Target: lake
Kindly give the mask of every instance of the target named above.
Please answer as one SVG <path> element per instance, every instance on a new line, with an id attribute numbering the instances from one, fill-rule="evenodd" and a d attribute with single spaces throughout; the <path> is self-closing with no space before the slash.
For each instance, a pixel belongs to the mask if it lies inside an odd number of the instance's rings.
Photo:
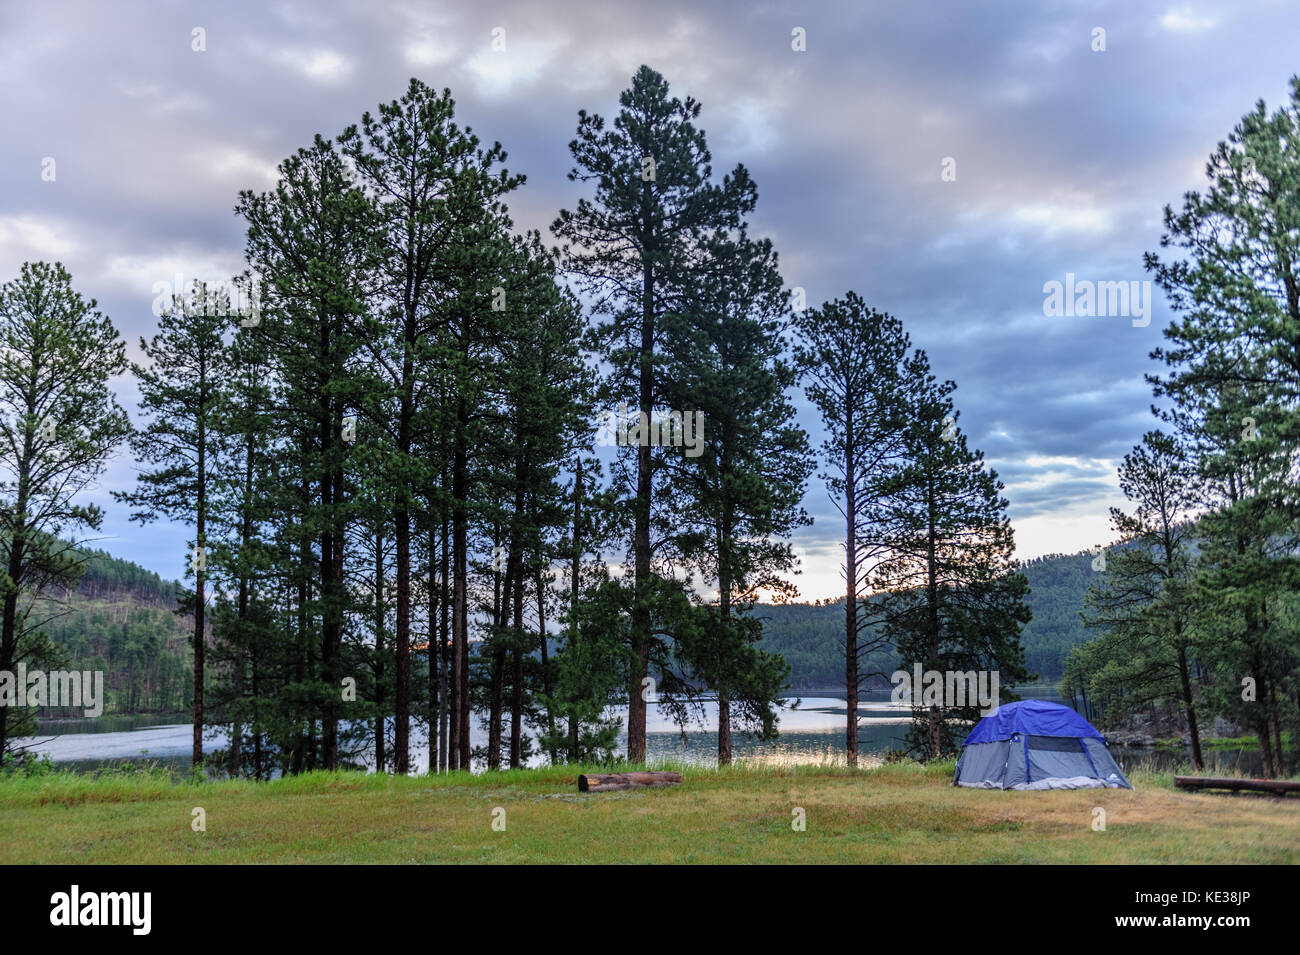
<path id="1" fill-rule="evenodd" d="M 41 735 L 21 741 L 37 754 L 47 754 L 59 766 L 82 771 L 141 761 L 156 761 L 180 774 L 188 771 L 192 744 L 192 724 L 163 716 L 104 716 L 100 718 L 41 722 Z M 808 696 L 790 700 L 779 710 L 780 739 L 769 743 L 760 742 L 733 730 L 734 758 L 786 765 L 844 763 L 846 699 L 832 690 L 810 690 Z M 647 754 L 649 763 L 671 760 L 706 765 L 716 764 L 716 704 L 705 703 L 706 725 L 692 724 L 683 732 L 656 706 L 649 707 L 647 730 Z M 899 747 L 910 719 L 906 707 L 893 705 L 886 694 L 871 694 L 859 702 L 859 747 L 862 754 L 878 754 Z M 1146 768 L 1165 771 L 1191 765 L 1189 755 L 1178 751 L 1116 746 L 1112 751 L 1123 769 Z M 1252 775 L 1261 771 L 1258 750 L 1206 751 L 1206 772 L 1237 771 Z M 428 771 L 428 745 L 422 722 L 412 721 L 411 759 L 414 772 Z M 1020 688 L 1021 697 L 1061 700 L 1054 687 Z M 205 752 L 225 748 L 226 738 L 218 732 L 205 739 Z M 487 735 L 474 721 L 471 736 L 473 746 L 486 745 Z M 373 769 L 372 750 L 360 761 Z M 627 707 L 612 708 L 610 713 L 625 717 Z M 529 765 L 542 765 L 545 756 L 535 756 Z"/>

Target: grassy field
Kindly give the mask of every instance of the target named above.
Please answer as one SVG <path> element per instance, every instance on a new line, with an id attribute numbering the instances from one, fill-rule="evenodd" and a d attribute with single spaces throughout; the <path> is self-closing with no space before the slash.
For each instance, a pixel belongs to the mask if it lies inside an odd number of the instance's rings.
<path id="1" fill-rule="evenodd" d="M 1000 792 L 952 788 L 951 765 L 896 764 L 855 771 L 832 767 L 732 768 L 722 771 L 685 766 L 682 786 L 661 789 L 579 795 L 574 767 L 438 777 L 395 778 L 354 773 L 317 773 L 260 784 L 238 782 L 177 783 L 162 775 L 92 777 L 67 774 L 0 778 L 0 863 L 861 863 L 1294 863 L 1300 861 L 1300 799 L 1182 793 L 1167 775 L 1137 774 L 1134 791 Z M 207 831 L 192 829 L 195 808 L 203 808 Z M 1094 830 L 1095 806 L 1105 810 L 1105 831 Z M 795 831 L 796 809 L 802 809 L 807 828 Z"/>

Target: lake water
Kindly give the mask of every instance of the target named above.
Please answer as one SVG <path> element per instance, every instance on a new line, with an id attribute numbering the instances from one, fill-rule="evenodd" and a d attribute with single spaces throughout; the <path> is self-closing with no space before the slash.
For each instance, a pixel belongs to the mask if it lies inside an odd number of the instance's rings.
<path id="1" fill-rule="evenodd" d="M 42 735 L 19 741 L 36 754 L 47 754 L 55 763 L 84 771 L 128 762 L 155 761 L 182 771 L 189 767 L 192 745 L 192 724 L 165 717 L 104 717 L 92 719 L 41 722 Z M 844 699 L 808 697 L 780 708 L 781 739 L 772 743 L 759 743 L 744 734 L 733 730 L 733 750 L 737 757 L 781 758 L 808 763 L 843 757 L 845 706 Z M 716 762 L 716 728 L 717 704 L 704 703 L 705 725 L 689 725 L 685 734 L 654 704 L 648 709 L 647 746 L 649 761 L 676 760 L 705 763 Z M 864 719 L 859 742 L 864 753 L 894 748 L 901 740 L 909 716 L 886 700 L 863 702 L 858 709 Z M 423 722 L 412 720 L 412 769 L 419 772 L 427 771 L 429 748 Z M 219 730 L 204 736 L 205 753 L 226 747 L 227 736 Z M 487 744 L 487 733 L 473 720 L 471 742 L 475 747 Z M 373 769 L 373 750 L 364 753 L 362 763 Z M 609 711 L 625 720 L 626 706 Z M 538 755 L 529 762 L 540 766 L 546 757 Z"/>
<path id="2" fill-rule="evenodd" d="M 104 716 L 93 719 L 42 722 L 41 735 L 20 741 L 36 754 L 47 754 L 57 765 L 80 771 L 145 761 L 156 762 L 178 773 L 188 772 L 192 743 L 192 724 L 158 716 Z M 786 765 L 844 763 L 846 700 L 832 691 L 809 691 L 811 695 L 789 701 L 779 710 L 780 739 L 763 744 L 733 730 L 733 754 L 737 760 L 753 760 Z M 688 725 L 685 734 L 653 704 L 648 712 L 647 753 L 649 763 L 671 760 L 708 765 L 716 763 L 716 704 L 705 703 L 705 723 Z M 859 703 L 859 747 L 863 754 L 879 754 L 900 746 L 910 718 L 906 708 L 892 704 L 886 694 L 874 694 Z M 1112 751 L 1123 769 L 1145 768 L 1168 770 L 1190 765 L 1190 756 L 1176 751 L 1116 746 Z M 1231 771 L 1258 774 L 1261 758 L 1256 750 L 1206 752 L 1206 772 Z M 412 769 L 417 772 L 428 771 L 428 745 L 422 722 L 412 721 Z M 1053 687 L 1021 688 L 1022 697 L 1060 700 Z M 205 739 L 205 753 L 226 747 L 226 738 L 218 732 Z M 487 735 L 474 721 L 471 737 L 473 746 L 486 745 Z M 372 769 L 372 749 L 361 760 Z M 541 765 L 546 757 L 536 756 L 530 765 Z M 625 706 L 610 712 L 625 717 Z"/>

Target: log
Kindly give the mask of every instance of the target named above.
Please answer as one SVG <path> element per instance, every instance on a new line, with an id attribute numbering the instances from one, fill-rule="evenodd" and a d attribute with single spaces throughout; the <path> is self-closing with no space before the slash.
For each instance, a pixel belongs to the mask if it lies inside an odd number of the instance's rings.
<path id="1" fill-rule="evenodd" d="M 1176 787 L 1192 790 L 1209 789 L 1226 789 L 1234 791 L 1261 791 L 1284 795 L 1290 792 L 1300 792 L 1300 781 L 1266 779 L 1226 778 L 1186 776 L 1175 776 Z"/>
<path id="2" fill-rule="evenodd" d="M 638 771 L 634 772 L 605 774 L 580 774 L 578 778 L 578 788 L 580 792 L 599 792 L 625 790 L 650 787 L 656 787 L 681 784 L 683 778 L 679 773 L 671 772 Z"/>

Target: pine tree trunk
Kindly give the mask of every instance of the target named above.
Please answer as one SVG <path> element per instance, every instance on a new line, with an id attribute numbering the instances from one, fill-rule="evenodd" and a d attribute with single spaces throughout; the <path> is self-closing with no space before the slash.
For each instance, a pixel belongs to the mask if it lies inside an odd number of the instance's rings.
<path id="1" fill-rule="evenodd" d="M 520 645 L 523 635 L 524 577 L 521 566 L 514 585 L 514 627 L 515 645 L 512 652 L 512 689 L 510 759 L 510 768 L 521 768 L 523 681 L 522 651 Z"/>
<path id="2" fill-rule="evenodd" d="M 537 606 L 543 688 L 547 701 L 546 714 L 548 738 L 551 741 L 548 754 L 552 765 L 558 764 L 558 746 L 555 741 L 556 726 L 553 702 L 554 697 L 549 660 L 548 645 L 545 617 L 545 603 L 546 589 L 545 572 L 539 568 L 536 581 L 537 593 Z"/>
<path id="3" fill-rule="evenodd" d="M 252 698 L 254 702 L 254 717 L 252 727 L 253 749 L 253 765 L 254 779 L 259 780 L 263 778 L 263 759 L 264 755 L 261 728 L 258 716 L 259 684 L 260 662 L 259 655 L 255 651 L 251 654 L 250 665 L 252 688 Z"/>
<path id="4" fill-rule="evenodd" d="M 506 650 L 499 640 L 509 618 L 507 605 L 514 576 L 516 554 L 512 544 L 506 565 L 504 580 L 497 571 L 493 576 L 493 600 L 492 617 L 493 639 L 489 685 L 488 750 L 487 765 L 489 770 L 500 769 L 504 719 L 504 677 Z M 499 526 L 494 529 L 493 540 L 498 542 L 501 536 Z M 494 547 L 494 556 L 502 545 L 498 543 Z M 494 572 L 497 565 L 494 559 Z"/>
<path id="5" fill-rule="evenodd" d="M 193 641 L 194 651 L 194 694 L 192 716 L 193 729 L 192 752 L 192 764 L 197 767 L 203 763 L 203 754 L 202 741 L 204 714 L 204 602 L 203 598 L 204 576 L 203 571 L 196 571 L 195 608 L 195 615 Z M 202 521 L 197 540 L 203 541 Z"/>
<path id="6" fill-rule="evenodd" d="M 299 545 L 299 562 L 295 569 L 298 576 L 296 613 L 298 646 L 295 656 L 295 680 L 301 684 L 305 681 L 310 662 L 309 630 L 307 616 L 307 605 L 309 593 L 308 571 L 311 561 L 310 546 L 304 538 Z M 292 771 L 296 776 L 309 767 L 309 748 L 311 740 L 309 725 L 301 709 L 295 708 L 295 716 L 299 729 L 291 763 Z M 309 500 L 309 489 L 305 477 L 300 489 L 302 509 L 306 510 Z"/>
<path id="7" fill-rule="evenodd" d="M 382 533 L 377 531 L 374 538 L 375 605 L 376 609 L 375 630 L 375 697 L 376 713 L 374 723 L 376 772 L 383 772 L 386 764 L 385 739 L 385 716 L 383 683 L 385 642 L 383 638 L 385 617 L 383 599 L 384 568 L 383 561 L 383 542 Z"/>
<path id="8" fill-rule="evenodd" d="M 719 612 L 721 632 L 724 640 L 730 640 L 731 613 L 731 598 L 733 581 L 730 544 L 734 526 L 730 501 L 724 501 L 717 544 L 718 560 Z M 718 762 L 720 766 L 730 765 L 732 758 L 730 698 L 725 680 L 731 677 L 730 673 L 722 675 L 723 681 L 718 690 Z M 724 461 L 722 469 L 724 483 L 728 472 L 724 452 Z"/>
<path id="9" fill-rule="evenodd" d="M 1280 733 L 1280 722 L 1278 716 L 1277 703 L 1275 689 L 1275 681 L 1270 681 L 1268 689 L 1269 703 L 1269 721 L 1273 738 L 1276 775 L 1280 777 L 1286 773 L 1285 754 Z"/>
<path id="10" fill-rule="evenodd" d="M 1265 707 L 1260 705 L 1269 697 L 1269 687 L 1260 653 L 1256 648 L 1252 653 L 1252 672 L 1258 675 L 1256 685 L 1256 702 L 1251 708 L 1255 716 L 1253 722 L 1260 746 L 1264 776 L 1274 778 L 1279 775 L 1279 768 L 1272 741 L 1270 719 Z"/>
<path id="11" fill-rule="evenodd" d="M 203 749 L 202 742 L 204 713 L 205 619 L 204 571 L 196 566 L 194 640 L 194 679 L 192 764 L 199 767 L 203 762 Z M 196 546 L 204 554 L 206 522 L 206 446 L 202 421 L 198 425 L 196 484 L 197 488 L 196 521 L 197 529 Z M 204 390 L 203 377 L 201 372 L 201 397 Z"/>
<path id="12" fill-rule="evenodd" d="M 345 537 L 341 514 L 344 492 L 344 477 L 342 465 L 332 453 L 341 444 L 342 408 L 335 406 L 333 399 L 327 399 L 323 406 L 321 447 L 326 453 L 327 466 L 321 477 L 320 503 L 329 519 L 320 536 L 320 584 L 322 600 L 320 673 L 322 681 L 328 688 L 322 719 L 321 759 L 326 769 L 337 770 L 339 763 L 339 718 L 341 706 L 341 667 L 344 585 L 343 575 Z M 322 368 L 325 362 L 331 328 L 322 332 Z"/>
<path id="13" fill-rule="evenodd" d="M 246 662 L 244 649 L 240 647 L 234 651 L 232 665 L 232 693 L 236 709 L 232 724 L 227 770 L 232 777 L 237 777 L 241 773 L 243 725 L 238 716 L 238 707 L 242 706 L 245 695 L 245 676 Z M 239 612 L 240 628 L 243 631 L 243 607 L 245 596 L 245 582 L 241 577 L 239 600 L 241 608 Z"/>
<path id="14" fill-rule="evenodd" d="M 396 628 L 395 632 L 396 654 L 394 769 L 400 776 L 409 773 L 410 676 L 410 519 L 409 510 L 401 505 L 395 515 L 396 573 Z"/>
<path id="15" fill-rule="evenodd" d="M 1261 754 L 1262 772 L 1265 777 L 1273 778 L 1278 775 L 1275 762 L 1269 723 L 1267 719 L 1261 718 L 1254 721 L 1254 726 L 1260 745 Z"/>
<path id="16" fill-rule="evenodd" d="M 440 749 L 439 734 L 439 713 L 441 705 L 441 696 L 438 688 L 440 669 L 440 644 L 437 627 L 441 594 L 435 569 L 437 534 L 431 522 L 428 535 L 428 600 L 427 647 L 428 651 L 427 674 L 427 734 L 428 770 L 430 774 L 437 772 Z"/>
<path id="17" fill-rule="evenodd" d="M 254 478 L 254 448 L 250 435 L 245 435 L 244 450 L 244 467 L 239 538 L 239 575 L 237 601 L 237 616 L 239 623 L 239 642 L 234 655 L 234 695 L 236 702 L 236 716 L 232 726 L 229 773 L 236 777 L 241 772 L 243 727 L 238 717 L 238 707 L 242 706 L 245 696 L 245 685 L 247 660 L 249 581 L 246 562 L 252 533 L 250 508 L 253 494 Z"/>
<path id="18" fill-rule="evenodd" d="M 628 742 L 627 758 L 631 764 L 644 764 L 646 755 L 646 705 L 643 682 L 648 673 L 651 620 L 648 594 L 651 568 L 650 525 L 652 505 L 651 450 L 646 435 L 642 435 L 637 450 L 637 489 L 635 505 L 634 558 L 635 599 L 631 623 L 632 669 L 629 686 Z M 653 265 L 646 264 L 643 285 L 638 409 L 648 423 L 653 412 L 654 292 Z"/>
<path id="19" fill-rule="evenodd" d="M 449 665 L 449 645 L 451 604 L 449 552 L 450 536 L 448 513 L 444 509 L 442 522 L 440 572 L 441 582 L 441 617 L 439 631 L 439 738 L 438 765 L 439 771 L 446 771 L 448 767 Z"/>
<path id="20" fill-rule="evenodd" d="M 1188 663 L 1185 647 L 1180 645 L 1178 649 L 1178 663 L 1185 714 L 1189 729 L 1189 736 L 1194 766 L 1198 771 L 1204 767 L 1198 724 L 1192 693 Z"/>
<path id="21" fill-rule="evenodd" d="M 846 588 L 845 625 L 846 701 L 846 761 L 850 768 L 856 767 L 858 762 L 858 694 L 857 603 L 858 581 L 856 540 L 855 459 L 852 425 L 853 409 L 846 409 L 845 419 L 846 431 L 845 457 L 846 495 L 844 514 L 846 527 L 846 559 L 845 566 Z"/>
<path id="22" fill-rule="evenodd" d="M 451 768 L 470 770 L 470 704 L 468 655 L 467 572 L 467 520 L 466 505 L 468 489 L 468 462 L 464 436 L 468 421 L 468 413 L 462 400 L 458 410 L 458 425 L 453 467 L 453 575 L 454 579 L 453 650 L 453 687 L 452 740 L 454 753 L 451 759 Z"/>
<path id="23" fill-rule="evenodd" d="M 487 766 L 489 770 L 499 770 L 500 762 L 503 718 L 503 673 L 505 665 L 505 649 L 499 646 L 493 649 L 491 661 L 490 684 L 489 723 Z"/>
<path id="24" fill-rule="evenodd" d="M 398 506 L 395 513 L 395 576 L 396 619 L 395 624 L 396 662 L 394 763 L 397 774 L 407 775 L 410 765 L 409 743 L 410 723 L 410 621 L 411 617 L 410 556 L 410 513 L 408 489 L 404 486 L 398 488 Z M 413 374 L 414 321 L 413 308 L 408 300 L 404 330 L 404 351 L 397 439 L 399 460 L 406 461 L 410 456 L 412 441 L 413 400 L 411 396 Z"/>
<path id="25" fill-rule="evenodd" d="M 929 506 L 929 514 L 927 538 L 927 593 L 929 624 L 929 657 L 927 669 L 939 670 L 941 661 L 939 655 L 940 633 L 936 549 L 937 530 L 935 522 L 935 490 L 932 479 L 927 486 Z M 930 758 L 937 759 L 942 753 L 942 715 L 939 706 L 931 706 L 929 710 L 929 730 Z"/>
<path id="26" fill-rule="evenodd" d="M 730 700 L 727 691 L 723 690 L 718 693 L 719 718 L 718 723 L 718 761 L 720 766 L 730 765 L 732 761 L 732 744 L 730 710 Z"/>
<path id="27" fill-rule="evenodd" d="M 0 670 L 13 672 L 17 648 L 16 612 L 18 600 L 18 588 L 24 577 L 22 569 L 25 555 L 26 523 L 30 496 L 30 465 L 33 449 L 32 436 L 29 429 L 24 438 L 24 447 L 14 508 L 15 521 L 8 562 L 8 585 L 3 602 L 3 616 L 0 620 Z M 8 706 L 0 706 L 0 765 L 3 765 L 8 738 Z M 29 405 L 28 414 L 34 413 L 34 408 Z"/>
<path id="28" fill-rule="evenodd" d="M 577 646 L 580 639 L 580 630 L 577 617 L 581 590 L 581 557 L 582 553 L 581 534 L 582 466 L 581 455 L 577 457 L 575 469 L 573 535 L 573 551 L 571 559 L 570 642 L 572 648 Z M 569 717 L 569 762 L 578 762 L 580 754 L 579 728 L 577 717 L 572 711 Z"/>
<path id="29" fill-rule="evenodd" d="M 22 542 L 20 538 L 12 543 L 8 570 L 12 589 L 6 592 L 3 603 L 3 622 L 0 628 L 0 670 L 11 672 L 14 668 L 13 658 L 16 650 L 16 622 L 17 590 L 13 583 L 21 579 Z M 3 765 L 6 750 L 8 735 L 7 718 L 9 710 L 8 706 L 0 706 L 0 765 Z M 21 507 L 16 510 L 19 515 L 25 514 L 25 509 Z"/>

